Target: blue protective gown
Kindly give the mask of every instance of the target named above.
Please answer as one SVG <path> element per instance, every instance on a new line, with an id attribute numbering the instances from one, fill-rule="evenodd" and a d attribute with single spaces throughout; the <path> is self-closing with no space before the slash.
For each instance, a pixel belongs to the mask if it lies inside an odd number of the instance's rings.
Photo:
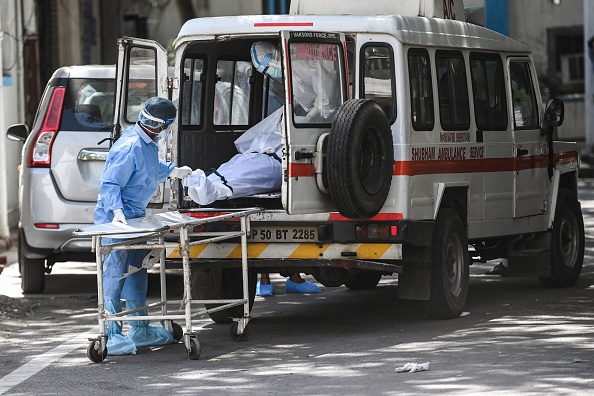
<path id="1" fill-rule="evenodd" d="M 104 224 L 113 221 L 113 210 L 122 209 L 126 219 L 130 219 L 144 216 L 146 212 L 146 207 L 157 188 L 159 182 L 165 180 L 175 166 L 174 162 L 167 163 L 158 159 L 158 146 L 142 129 L 138 123 L 127 129 L 111 148 L 100 179 L 98 201 L 94 213 L 95 224 Z M 146 300 L 148 281 L 147 270 L 143 269 L 122 280 L 122 275 L 128 271 L 129 264 L 139 267 L 147 253 L 147 250 L 131 250 L 127 251 L 112 251 L 104 261 L 103 267 L 104 273 L 103 277 L 104 295 L 104 300 Z M 116 242 L 114 239 L 103 238 L 104 245 Z"/>

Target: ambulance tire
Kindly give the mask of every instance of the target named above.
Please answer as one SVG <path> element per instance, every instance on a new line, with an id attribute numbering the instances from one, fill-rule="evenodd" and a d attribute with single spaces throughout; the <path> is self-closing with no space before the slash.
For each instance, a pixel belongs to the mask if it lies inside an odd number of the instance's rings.
<path id="1" fill-rule="evenodd" d="M 243 296 L 241 271 L 239 268 L 215 268 L 205 270 L 197 269 L 193 270 L 191 283 L 192 289 L 192 298 L 204 300 L 227 299 L 241 299 Z M 243 317 L 243 305 L 239 305 L 224 310 L 208 313 L 210 318 L 217 323 L 229 323 L 233 322 L 232 318 L 238 318 Z M 251 312 L 254 303 L 256 288 L 257 274 L 250 271 L 248 273 L 249 301 L 249 308 Z M 214 308 L 224 304 L 205 304 L 206 309 Z"/>
<path id="2" fill-rule="evenodd" d="M 469 285 L 469 260 L 467 236 L 464 226 L 458 214 L 454 209 L 445 208 L 440 210 L 436 220 L 431 249 L 431 298 L 425 302 L 425 310 L 428 317 L 436 319 L 448 319 L 460 317 L 466 302 Z"/>
<path id="3" fill-rule="evenodd" d="M 343 216 L 351 218 L 367 218 L 372 217 L 378 213 L 384 205 L 390 189 L 392 179 L 394 163 L 393 142 L 390 124 L 385 114 L 377 102 L 363 99 L 350 99 L 342 105 L 335 116 L 327 143 L 326 168 L 329 189 L 332 199 L 338 210 Z"/>
<path id="4" fill-rule="evenodd" d="M 349 279 L 345 284 L 346 287 L 351 290 L 366 290 L 375 288 L 381 280 L 382 273 L 373 271 L 363 271 L 356 274 Z"/>
<path id="5" fill-rule="evenodd" d="M 542 284 L 548 287 L 567 287 L 574 286 L 579 279 L 583 263 L 585 243 L 584 226 L 581 208 L 580 204 L 575 193 L 567 189 L 562 188 L 559 192 L 553 225 L 552 232 L 551 265 L 551 273 L 549 277 L 540 277 L 539 279 Z"/>

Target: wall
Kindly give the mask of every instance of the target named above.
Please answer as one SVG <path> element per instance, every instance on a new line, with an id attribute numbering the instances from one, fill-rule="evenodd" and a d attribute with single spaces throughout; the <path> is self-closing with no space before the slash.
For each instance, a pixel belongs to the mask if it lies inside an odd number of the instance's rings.
<path id="1" fill-rule="evenodd" d="M 15 0 L 0 0 L 0 45 L 2 49 L 0 53 L 0 63 L 2 67 L 2 80 L 0 86 L 0 221 L 0 238 L 8 237 L 11 230 L 16 229 L 19 217 L 18 204 L 18 173 L 17 168 L 19 163 L 22 146 L 20 142 L 11 141 L 6 138 L 5 132 L 10 125 L 22 122 L 23 116 L 22 70 L 21 68 L 22 60 L 18 42 L 20 38 L 20 8 L 15 7 Z"/>
<path id="2" fill-rule="evenodd" d="M 510 20 L 509 25 L 511 37 L 527 46 L 533 53 L 536 68 L 540 77 L 548 73 L 548 64 L 547 29 L 555 27 L 575 26 L 579 26 L 583 25 L 583 0 L 563 0 L 560 5 L 555 6 L 552 0 L 513 0 L 509 2 L 509 10 Z"/>

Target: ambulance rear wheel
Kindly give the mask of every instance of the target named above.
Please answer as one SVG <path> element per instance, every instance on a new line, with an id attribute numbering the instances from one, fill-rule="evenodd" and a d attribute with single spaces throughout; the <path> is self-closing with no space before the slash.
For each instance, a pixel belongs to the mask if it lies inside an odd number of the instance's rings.
<path id="1" fill-rule="evenodd" d="M 356 274 L 349 279 L 344 285 L 351 290 L 363 290 L 372 289 L 376 287 L 381 279 L 382 275 L 380 272 L 367 271 L 363 271 Z"/>
<path id="2" fill-rule="evenodd" d="M 547 287 L 568 287 L 576 284 L 580 276 L 583 263 L 585 240 L 583 219 L 580 204 L 575 194 L 571 191 L 567 189 L 560 189 L 553 225 L 552 235 L 551 264 L 551 273 L 549 277 L 543 277 L 539 278 L 540 282 Z"/>
<path id="3" fill-rule="evenodd" d="M 394 163 L 393 142 L 389 121 L 378 103 L 370 100 L 352 99 L 342 105 L 335 116 L 327 143 L 326 170 L 330 194 L 338 210 L 343 216 L 353 218 L 367 218 L 372 217 L 380 211 L 384 204 L 388 195 L 392 179 Z"/>
<path id="4" fill-rule="evenodd" d="M 226 299 L 241 299 L 243 296 L 243 291 L 241 271 L 239 268 L 214 268 L 205 270 L 194 270 L 192 274 L 192 298 L 205 300 Z M 231 323 L 233 318 L 244 317 L 243 304 L 223 310 L 208 313 L 211 319 L 217 323 Z M 249 301 L 249 309 L 252 309 L 255 298 L 257 275 L 255 272 L 248 271 Z M 206 310 L 217 307 L 223 304 L 205 304 Z"/>
<path id="5" fill-rule="evenodd" d="M 436 219 L 431 251 L 431 297 L 425 304 L 427 316 L 431 318 L 444 319 L 459 317 L 462 312 L 466 302 L 469 284 L 469 258 L 466 231 L 458 213 L 452 209 L 446 208 L 440 210 Z"/>

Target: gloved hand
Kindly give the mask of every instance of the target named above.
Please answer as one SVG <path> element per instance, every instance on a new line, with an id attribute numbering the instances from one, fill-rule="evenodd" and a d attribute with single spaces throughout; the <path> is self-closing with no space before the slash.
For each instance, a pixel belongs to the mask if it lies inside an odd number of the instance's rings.
<path id="1" fill-rule="evenodd" d="M 192 173 L 194 171 L 188 166 L 184 166 L 182 167 L 177 167 L 173 169 L 169 175 L 170 178 L 176 178 L 181 179 L 188 175 Z"/>
<path id="2" fill-rule="evenodd" d="M 113 211 L 114 215 L 114 219 L 113 217 L 112 223 L 121 223 L 126 225 L 128 224 L 124 215 L 121 209 L 117 209 Z"/>

